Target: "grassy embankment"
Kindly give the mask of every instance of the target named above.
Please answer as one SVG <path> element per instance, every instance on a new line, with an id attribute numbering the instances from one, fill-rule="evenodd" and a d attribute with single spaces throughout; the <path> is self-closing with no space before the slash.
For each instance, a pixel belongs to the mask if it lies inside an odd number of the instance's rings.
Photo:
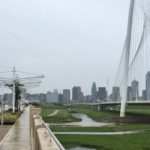
<path id="1" fill-rule="evenodd" d="M 50 128 L 54 131 L 61 131 L 82 132 L 103 132 L 116 131 L 137 130 L 149 129 L 150 108 L 149 106 L 132 106 L 128 107 L 126 117 L 122 119 L 119 118 L 119 112 L 98 112 L 95 110 L 90 109 L 85 106 L 81 106 L 83 107 L 71 107 L 70 109 L 62 108 L 61 110 L 68 112 L 66 113 L 75 112 L 79 112 L 87 114 L 90 117 L 94 120 L 98 121 L 113 122 L 117 122 L 117 126 L 105 127 L 73 127 L 57 126 L 53 126 Z M 149 146 L 150 140 L 150 133 L 142 133 L 144 134 L 123 135 L 116 135 L 108 136 L 110 135 L 105 136 L 97 135 L 57 135 L 58 138 L 63 145 L 67 148 L 78 146 L 88 147 L 92 147 L 97 149 L 98 150 L 150 150 Z M 123 124 L 118 123 L 122 121 L 123 122 L 128 122 Z M 55 107 L 54 110 L 56 110 Z M 141 123 L 139 122 L 142 121 Z"/>
<path id="2" fill-rule="evenodd" d="M 141 134 L 123 135 L 109 135 L 105 136 L 93 135 L 95 136 L 87 135 L 57 135 L 57 137 L 60 141 L 65 147 L 66 148 L 70 148 L 78 146 L 95 148 L 98 150 L 150 150 L 149 144 L 150 142 L 150 133 L 144 133 L 146 134 Z"/>
<path id="3" fill-rule="evenodd" d="M 42 107 L 42 117 L 45 122 L 50 123 L 58 123 L 67 122 L 80 121 L 80 119 L 78 119 L 72 116 L 67 109 L 68 108 L 66 108 L 62 106 L 49 106 L 47 107 Z M 55 112 L 57 109 L 58 111 L 58 113 L 56 115 L 52 116 L 47 116 Z"/>

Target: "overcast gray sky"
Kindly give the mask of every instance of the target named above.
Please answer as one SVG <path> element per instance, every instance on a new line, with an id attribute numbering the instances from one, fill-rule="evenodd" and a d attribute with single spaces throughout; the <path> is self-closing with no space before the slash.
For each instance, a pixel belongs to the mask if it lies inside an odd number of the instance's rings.
<path id="1" fill-rule="evenodd" d="M 107 77 L 111 85 L 113 83 L 120 57 L 125 39 L 126 33 L 129 4 L 129 0 L 12 0 L 4 0 L 0 2 L 0 48 L 1 52 L 0 63 L 0 71 L 11 70 L 15 64 L 17 70 L 21 70 L 27 72 L 40 73 L 45 75 L 46 77 L 40 87 L 38 87 L 35 91 L 45 92 L 56 88 L 60 91 L 64 88 L 72 88 L 73 85 L 80 85 L 85 93 L 86 94 L 90 93 L 92 82 L 95 81 L 98 86 L 106 86 Z"/>

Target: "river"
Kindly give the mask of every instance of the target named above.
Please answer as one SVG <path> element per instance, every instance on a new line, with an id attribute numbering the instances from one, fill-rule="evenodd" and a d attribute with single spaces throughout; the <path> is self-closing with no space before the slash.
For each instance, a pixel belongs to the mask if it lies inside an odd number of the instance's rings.
<path id="1" fill-rule="evenodd" d="M 116 125 L 113 123 L 107 123 L 97 122 L 92 119 L 85 114 L 81 113 L 71 113 L 72 115 L 73 116 L 82 120 L 79 122 L 64 123 L 52 123 L 52 125 L 64 125 L 73 126 L 88 127 L 96 127 L 107 126 L 105 125 L 109 126 Z"/>

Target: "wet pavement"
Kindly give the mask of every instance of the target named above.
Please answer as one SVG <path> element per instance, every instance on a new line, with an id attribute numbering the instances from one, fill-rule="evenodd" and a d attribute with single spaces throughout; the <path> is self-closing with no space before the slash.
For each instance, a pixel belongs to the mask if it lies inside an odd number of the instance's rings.
<path id="1" fill-rule="evenodd" d="M 30 126 L 29 119 L 29 107 L 25 108 L 25 109 L 23 113 L 17 121 L 15 125 L 12 127 L 8 133 L 0 143 L 0 150 L 31 150 L 30 143 L 30 131 L 29 124 Z"/>

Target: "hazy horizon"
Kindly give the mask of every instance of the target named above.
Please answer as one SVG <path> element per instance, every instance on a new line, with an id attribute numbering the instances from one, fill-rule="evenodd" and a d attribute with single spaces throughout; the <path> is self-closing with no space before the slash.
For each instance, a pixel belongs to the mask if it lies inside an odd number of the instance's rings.
<path id="1" fill-rule="evenodd" d="M 107 79 L 109 79 L 109 88 L 112 86 L 125 40 L 127 27 L 127 22 L 129 6 L 129 0 L 125 1 L 121 0 L 58 0 L 54 1 L 50 0 L 36 0 L 29 1 L 19 0 L 9 1 L 11 0 L 0 1 L 0 17 L 1 21 L 0 28 L 0 48 L 2 52 L 1 55 L 0 71 L 11 70 L 15 66 L 17 70 L 34 73 L 44 74 L 45 76 L 41 85 L 34 90 L 34 92 L 42 92 L 51 91 L 54 89 L 58 89 L 58 91 L 62 91 L 64 89 L 72 89 L 73 86 L 82 86 L 82 91 L 86 94 L 90 94 L 92 83 L 94 80 L 98 87 L 103 86 L 107 86 Z"/>

